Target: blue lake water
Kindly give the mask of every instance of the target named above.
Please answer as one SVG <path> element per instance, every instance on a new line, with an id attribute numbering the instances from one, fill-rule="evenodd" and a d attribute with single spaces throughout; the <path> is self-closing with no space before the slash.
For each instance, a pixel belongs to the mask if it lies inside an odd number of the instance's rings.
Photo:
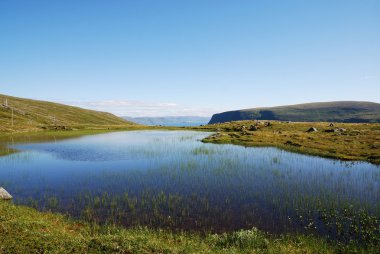
<path id="1" fill-rule="evenodd" d="M 185 131 L 128 131 L 94 135 L 54 142 L 16 144 L 11 147 L 21 151 L 7 156 L 0 157 L 0 186 L 4 186 L 14 197 L 14 203 L 30 205 L 41 210 L 53 210 L 94 221 L 115 223 L 127 226 L 146 226 L 190 230 L 223 231 L 255 227 L 272 232 L 282 232 L 292 230 L 304 230 L 311 222 L 313 226 L 318 227 L 317 231 L 325 234 L 327 229 L 319 219 L 321 211 L 341 211 L 348 207 L 354 211 L 362 210 L 376 218 L 380 218 L 380 167 L 364 162 L 346 162 L 292 153 L 273 148 L 246 148 L 241 146 L 208 144 L 199 141 L 210 133 Z"/>

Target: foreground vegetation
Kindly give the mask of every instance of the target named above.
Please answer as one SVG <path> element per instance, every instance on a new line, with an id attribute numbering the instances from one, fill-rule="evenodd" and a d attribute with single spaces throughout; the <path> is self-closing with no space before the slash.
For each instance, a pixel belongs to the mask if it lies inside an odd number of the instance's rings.
<path id="1" fill-rule="evenodd" d="M 219 143 L 228 143 L 249 146 L 272 146 L 291 151 L 320 156 L 345 160 L 359 160 L 368 161 L 376 164 L 380 164 L 380 124 L 358 123 L 334 123 L 332 124 L 324 122 L 313 123 L 270 121 L 236 121 L 209 125 L 198 128 L 205 130 L 211 130 L 219 132 L 210 136 L 203 140 L 204 142 Z M 312 127 L 316 128 L 317 131 L 307 132 Z"/>
<path id="2" fill-rule="evenodd" d="M 256 229 L 246 230 L 225 234 L 213 234 L 203 235 L 180 232 L 171 232 L 163 230 L 152 230 L 145 228 L 126 229 L 109 225 L 100 226 L 72 220 L 64 216 L 50 213 L 42 213 L 30 208 L 14 205 L 8 202 L 0 201 L 0 253 L 135 253 L 376 253 L 379 246 L 355 247 L 354 243 L 344 245 L 327 241 L 313 236 L 292 235 L 270 236 Z"/>

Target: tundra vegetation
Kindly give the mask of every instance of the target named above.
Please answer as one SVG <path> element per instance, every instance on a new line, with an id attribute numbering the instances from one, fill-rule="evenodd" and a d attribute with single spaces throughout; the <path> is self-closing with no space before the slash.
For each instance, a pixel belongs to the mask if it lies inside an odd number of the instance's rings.
<path id="1" fill-rule="evenodd" d="M 236 121 L 217 124 L 206 125 L 198 128 L 205 130 L 210 130 L 218 132 L 202 140 L 203 142 L 220 143 L 228 143 L 246 146 L 268 146 L 277 147 L 286 150 L 295 152 L 344 160 L 359 160 L 368 161 L 376 164 L 380 164 L 380 124 L 376 123 L 341 123 L 319 122 L 300 122 L 278 121 Z M 310 128 L 315 128 L 315 131 L 309 132 Z"/>

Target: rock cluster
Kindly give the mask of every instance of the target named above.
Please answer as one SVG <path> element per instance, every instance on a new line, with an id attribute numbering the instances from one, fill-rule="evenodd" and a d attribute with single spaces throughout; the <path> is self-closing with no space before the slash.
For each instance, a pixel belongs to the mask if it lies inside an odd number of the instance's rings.
<path id="1" fill-rule="evenodd" d="M 324 131 L 326 132 L 344 132 L 347 130 L 343 128 L 334 128 L 336 129 L 330 129 Z"/>

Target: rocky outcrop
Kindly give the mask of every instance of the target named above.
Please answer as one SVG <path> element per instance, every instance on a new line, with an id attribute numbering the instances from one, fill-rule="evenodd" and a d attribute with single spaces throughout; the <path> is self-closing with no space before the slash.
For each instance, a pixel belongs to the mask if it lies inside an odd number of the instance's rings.
<path id="1" fill-rule="evenodd" d="M 9 200 L 13 198 L 4 188 L 0 187 L 0 200 Z"/>

